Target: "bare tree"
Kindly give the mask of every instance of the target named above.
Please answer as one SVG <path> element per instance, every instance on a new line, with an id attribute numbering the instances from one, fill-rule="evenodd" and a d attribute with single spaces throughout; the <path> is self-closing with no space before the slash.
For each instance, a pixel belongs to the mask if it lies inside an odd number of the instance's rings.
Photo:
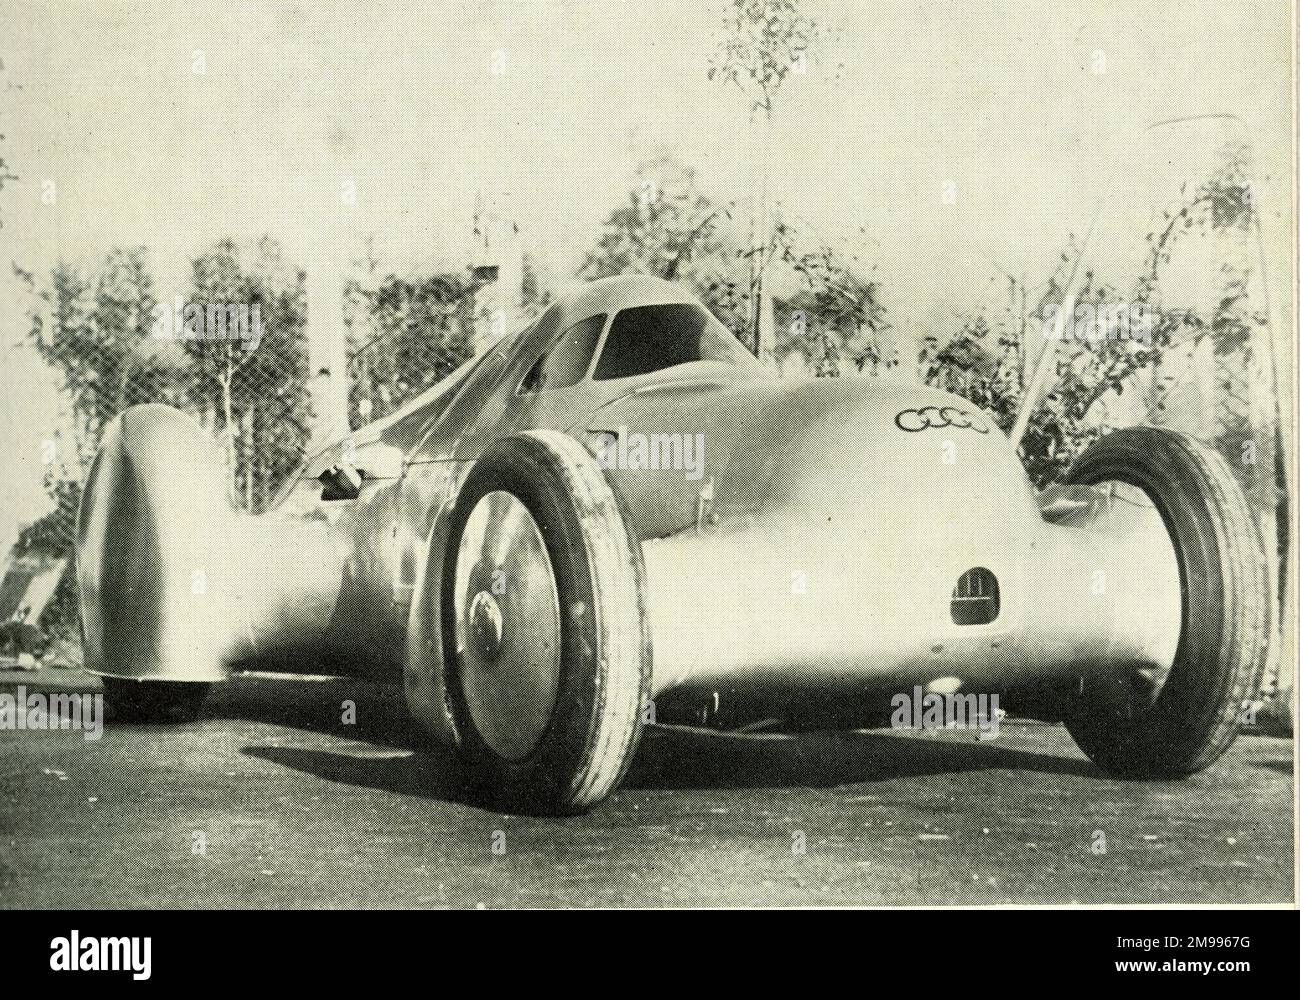
<path id="1" fill-rule="evenodd" d="M 765 270 L 774 253 L 770 184 L 770 167 L 772 120 L 777 97 L 789 75 L 804 73 L 822 34 L 819 24 L 802 10 L 798 0 L 729 0 L 723 20 L 722 36 L 708 68 L 708 78 L 737 86 L 748 100 L 751 131 L 754 143 L 749 278 L 750 336 L 759 358 L 770 358 L 776 343 L 770 290 L 765 287 Z"/>

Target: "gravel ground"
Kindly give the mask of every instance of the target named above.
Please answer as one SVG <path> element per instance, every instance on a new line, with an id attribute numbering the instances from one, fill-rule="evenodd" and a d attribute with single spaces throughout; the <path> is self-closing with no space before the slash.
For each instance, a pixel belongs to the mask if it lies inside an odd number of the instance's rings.
<path id="1" fill-rule="evenodd" d="M 1293 743 L 1287 738 L 1244 736 L 1214 768 L 1183 783 L 1128 782 L 1106 779 L 1081 755 L 1061 726 L 1008 721 L 995 742 L 956 733 L 900 735 L 886 731 L 771 737 L 651 729 L 625 787 L 589 816 L 564 820 L 505 816 L 465 804 L 440 754 L 416 747 L 398 689 L 341 680 L 303 681 L 249 675 L 216 689 L 198 723 L 172 727 L 107 726 L 100 740 L 86 741 L 79 732 L 0 731 L 0 907 L 417 907 L 1090 903 L 1285 903 L 1293 901 Z M 83 686 L 87 680 L 67 671 L 0 674 L 0 689 Z M 356 702 L 357 724 L 342 725 L 343 703 Z"/>

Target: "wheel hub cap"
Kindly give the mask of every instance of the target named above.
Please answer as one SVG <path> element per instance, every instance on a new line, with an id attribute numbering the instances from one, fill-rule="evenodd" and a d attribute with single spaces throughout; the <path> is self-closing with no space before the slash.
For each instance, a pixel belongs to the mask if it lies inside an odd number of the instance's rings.
<path id="1" fill-rule="evenodd" d="M 509 492 L 493 491 L 480 498 L 467 520 L 458 548 L 454 588 L 456 648 L 462 689 L 474 727 L 490 749 L 510 760 L 521 760 L 533 751 L 550 721 L 556 704 L 560 672 L 560 603 L 553 570 L 540 530 L 526 506 Z"/>
<path id="2" fill-rule="evenodd" d="M 470 607 L 471 633 L 472 645 L 480 660 L 486 663 L 496 660 L 500 653 L 503 624 L 501 612 L 495 600 L 487 591 L 479 591 L 475 596 Z"/>

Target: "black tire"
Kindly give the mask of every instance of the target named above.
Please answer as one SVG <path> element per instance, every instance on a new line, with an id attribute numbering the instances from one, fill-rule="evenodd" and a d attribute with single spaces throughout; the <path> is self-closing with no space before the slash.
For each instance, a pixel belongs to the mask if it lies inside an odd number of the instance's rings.
<path id="1" fill-rule="evenodd" d="M 102 677 L 105 700 L 112 714 L 113 721 L 123 723 L 183 723 L 193 721 L 198 715 L 211 685 L 203 682 L 144 681 L 109 677 Z"/>
<path id="2" fill-rule="evenodd" d="M 1207 768 L 1231 745 L 1237 733 L 1242 705 L 1257 697 L 1265 667 L 1268 626 L 1268 600 L 1263 556 L 1258 531 L 1241 489 L 1223 456 L 1183 434 L 1163 428 L 1140 427 L 1114 432 L 1092 445 L 1068 472 L 1066 483 L 1086 485 L 1118 480 L 1141 488 L 1161 513 L 1177 554 L 1182 590 L 1182 629 L 1172 668 L 1152 703 L 1142 705 L 1118 704 L 1104 677 L 1092 679 L 1070 695 L 1064 719 L 1073 739 L 1096 764 L 1112 774 L 1130 777 L 1184 777 Z"/>
<path id="3" fill-rule="evenodd" d="M 613 791 L 624 776 L 639 741 L 642 707 L 651 692 L 651 649 L 644 605 L 644 573 L 640 547 L 624 505 L 595 460 L 574 438 L 553 431 L 532 431 L 495 442 L 480 456 L 460 491 L 451 517 L 440 593 L 445 692 L 459 741 L 458 752 L 477 795 L 502 811 L 547 814 L 575 814 L 588 810 Z M 455 629 L 454 590 L 460 539 L 477 502 L 493 491 L 504 491 L 523 503 L 539 530 L 553 574 L 559 609 L 559 680 L 554 706 L 537 743 L 524 759 L 509 759 L 488 745 L 471 716 L 460 674 Z"/>

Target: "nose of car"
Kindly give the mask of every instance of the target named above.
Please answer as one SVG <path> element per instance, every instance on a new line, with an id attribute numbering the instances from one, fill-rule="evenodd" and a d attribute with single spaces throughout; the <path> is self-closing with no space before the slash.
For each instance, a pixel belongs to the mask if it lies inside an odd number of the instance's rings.
<path id="1" fill-rule="evenodd" d="M 924 387 L 892 386 L 863 378 L 827 378 L 784 386 L 746 414 L 729 460 L 722 501 L 757 512 L 774 505 L 791 506 L 806 516 L 888 521 L 898 526 L 899 533 L 918 539 L 943 523 L 970 521 L 972 530 L 1005 507 L 1020 514 L 1035 510 L 1033 495 L 1015 451 L 992 419 L 968 402 Z"/>
<path id="2" fill-rule="evenodd" d="M 901 671 L 952 673 L 952 658 L 971 646 L 998 657 L 1000 632 L 1018 620 L 1034 527 L 1042 524 L 1023 470 L 1010 444 L 991 419 L 964 401 L 923 388 L 886 386 L 872 380 L 840 378 L 748 390 L 714 408 L 705 441 L 730 440 L 714 497 L 718 521 L 672 537 L 644 541 L 655 633 L 656 685 L 717 681 L 738 674 L 753 682 L 772 682 L 817 662 L 826 683 L 872 683 Z M 708 627 L 684 630 L 674 609 L 686 606 Z"/>

